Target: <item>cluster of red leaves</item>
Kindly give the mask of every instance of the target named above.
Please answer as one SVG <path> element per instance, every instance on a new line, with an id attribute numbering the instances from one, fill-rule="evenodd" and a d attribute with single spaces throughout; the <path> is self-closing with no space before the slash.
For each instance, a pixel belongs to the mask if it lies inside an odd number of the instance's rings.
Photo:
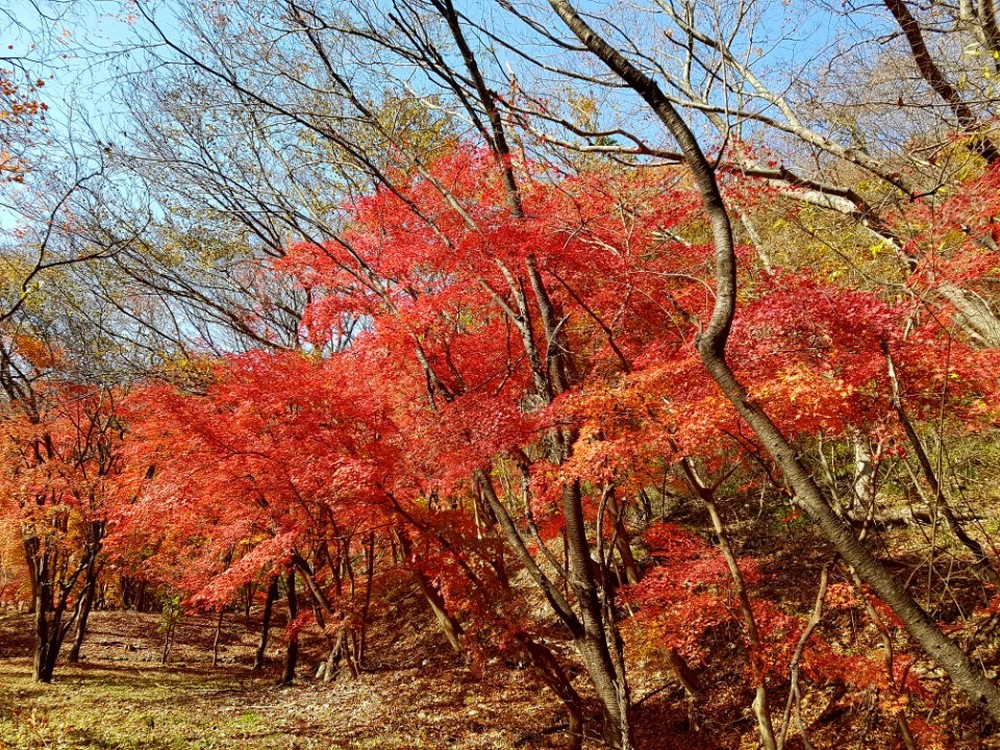
<path id="1" fill-rule="evenodd" d="M 609 481 L 624 496 L 649 485 L 653 470 L 679 455 L 698 456 L 710 471 L 733 461 L 752 439 L 699 363 L 692 342 L 713 303 L 706 247 L 674 239 L 673 228 L 698 222 L 696 196 L 685 190 L 664 189 L 656 178 L 602 171 L 568 178 L 543 169 L 521 180 L 526 217 L 512 215 L 489 153 L 459 146 L 429 167 L 428 177 L 399 179 L 397 190 L 380 189 L 344 208 L 349 225 L 336 242 L 294 244 L 279 266 L 312 293 L 302 330 L 313 355 L 261 353 L 234 356 L 217 366 L 202 394 L 152 386 L 135 397 L 132 468 L 138 503 L 128 509 L 123 526 L 142 539 L 158 538 L 158 549 L 142 551 L 204 601 L 222 602 L 241 584 L 286 563 L 291 553 L 374 533 L 385 546 L 402 527 L 414 542 L 408 566 L 432 580 L 454 611 L 478 622 L 501 618 L 487 562 L 498 557 L 473 517 L 472 474 L 527 460 L 528 508 L 545 541 L 561 532 L 561 488 L 579 480 L 591 522 Z M 986 358 L 949 337 L 943 328 L 914 318 L 915 308 L 798 274 L 770 274 L 756 278 L 740 308 L 729 353 L 734 368 L 785 431 L 796 439 L 885 429 L 892 411 L 887 351 L 892 356 L 908 408 L 917 417 L 946 398 L 955 415 L 981 420 L 996 386 Z M 659 523 L 644 538 L 654 564 L 644 580 L 625 593 L 648 640 L 702 659 L 705 634 L 734 619 L 728 570 L 716 550 L 678 528 Z M 517 298 L 538 295 L 526 271 L 536 271 L 558 315 L 565 346 L 573 353 L 572 387 L 549 404 L 538 393 L 539 366 L 526 353 L 526 338 L 543 354 L 549 348 L 536 310 L 527 321 Z M 776 665 L 786 663 L 801 622 L 762 602 L 758 614 Z M 573 438 L 569 459 L 556 465 L 546 457 L 544 441 L 555 427 Z M 753 583 L 753 561 L 743 561 L 744 575 Z M 344 336 L 360 330 L 345 349 Z"/>
<path id="2" fill-rule="evenodd" d="M 998 262 L 995 247 L 1000 235 L 997 219 L 1000 215 L 1000 169 L 988 168 L 982 174 L 966 179 L 958 186 L 945 186 L 939 190 L 933 201 L 918 201 L 908 208 L 905 217 L 901 217 L 901 229 L 909 232 L 911 238 L 905 249 L 919 261 L 913 281 L 917 288 L 932 289 L 948 283 L 965 287 L 974 286 L 997 274 Z"/>
<path id="3" fill-rule="evenodd" d="M 869 429 L 883 421 L 892 408 L 887 351 L 891 356 L 897 369 L 907 409 L 920 415 L 925 408 L 939 408 L 946 394 L 951 412 L 958 417 L 972 418 L 971 408 L 996 386 L 984 368 L 984 356 L 952 338 L 940 325 L 926 325 L 907 332 L 907 322 L 918 309 L 913 305 L 889 304 L 870 293 L 848 290 L 803 276 L 772 275 L 757 289 L 758 297 L 742 306 L 735 326 L 731 356 L 747 382 L 753 384 L 752 395 L 766 404 L 770 414 L 790 435 L 841 434 L 851 427 Z"/>
<path id="4" fill-rule="evenodd" d="M 722 554 L 691 533 L 674 524 L 657 523 L 643 535 L 643 541 L 656 564 L 639 583 L 627 587 L 623 593 L 623 602 L 639 609 L 630 628 L 653 650 L 674 648 L 689 661 L 700 663 L 707 655 L 704 633 L 739 617 L 732 596 L 730 574 Z M 759 576 L 752 560 L 742 560 L 740 569 L 749 581 Z"/>
<path id="5" fill-rule="evenodd" d="M 135 547 L 147 554 L 139 540 L 161 539 L 155 560 L 162 576 L 173 580 L 190 593 L 212 587 L 218 600 L 225 602 L 236 588 L 287 559 L 295 545 L 327 531 L 333 522 L 360 534 L 379 526 L 392 485 L 385 467 L 393 465 L 397 448 L 391 423 L 384 419 L 363 385 L 346 376 L 351 364 L 344 358 L 321 362 L 293 353 L 278 355 L 258 353 L 232 358 L 219 366 L 206 392 L 195 397 L 164 386 L 145 388 L 131 399 L 133 431 L 129 465 L 138 502 L 123 510 L 120 539 L 124 547 Z"/>

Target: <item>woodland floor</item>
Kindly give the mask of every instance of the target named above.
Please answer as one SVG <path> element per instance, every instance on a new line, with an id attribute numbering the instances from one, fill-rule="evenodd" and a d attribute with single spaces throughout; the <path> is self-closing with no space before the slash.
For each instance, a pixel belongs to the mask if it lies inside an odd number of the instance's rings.
<path id="1" fill-rule="evenodd" d="M 26 615 L 0 614 L 0 748 L 152 748 L 388 748 L 547 748 L 549 735 L 532 736 L 551 725 L 556 708 L 527 670 L 500 668 L 478 677 L 437 643 L 436 634 L 409 629 L 410 661 L 389 669 L 379 666 L 355 680 L 326 683 L 309 678 L 321 657 L 306 645 L 295 685 L 274 687 L 280 670 L 281 628 L 276 628 L 269 662 L 263 674 L 249 671 L 257 635 L 239 616 L 224 624 L 219 666 L 211 667 L 215 619 L 187 617 L 179 627 L 168 665 L 160 666 L 162 616 L 129 612 L 95 612 L 79 665 L 60 664 L 51 686 L 31 682 L 29 621 Z"/>
<path id="2" fill-rule="evenodd" d="M 529 669 L 497 659 L 476 670 L 453 654 L 412 591 L 372 626 L 369 664 L 361 678 L 326 683 L 312 678 L 323 657 L 321 640 L 305 631 L 297 682 L 290 687 L 275 687 L 283 654 L 282 623 L 276 621 L 265 672 L 250 672 L 259 624 L 228 613 L 222 631 L 219 666 L 211 667 L 215 618 L 186 616 L 179 625 L 168 665 L 160 665 L 163 616 L 130 612 L 94 612 L 78 666 L 60 663 L 51 686 L 31 681 L 31 624 L 28 614 L 0 610 L 0 750 L 95 748 L 119 749 L 218 748 L 276 749 L 337 748 L 399 750 L 429 748 L 472 750 L 500 748 L 535 749 L 565 747 L 565 712 Z M 631 673 L 638 744 L 642 750 L 750 750 L 757 747 L 748 694 L 740 675 L 745 663 L 738 633 L 719 632 L 712 647 L 713 656 L 702 672 L 702 693 L 692 707 L 662 665 L 638 663 Z M 893 721 L 881 712 L 877 695 L 864 696 L 833 686 L 806 685 L 802 714 L 811 746 L 818 750 L 903 748 Z M 939 742 L 923 744 L 922 750 L 1000 748 L 1000 741 L 954 693 L 943 691 L 928 717 L 946 736 Z M 811 572 L 803 572 L 797 584 L 787 573 L 794 568 L 778 553 L 771 560 L 786 572 L 778 578 L 781 597 L 800 598 L 799 607 L 808 608 L 816 586 Z M 786 684 L 773 692 L 776 713 L 785 705 Z M 805 747 L 793 729 L 786 748 L 800 750 Z M 798 558 L 794 569 L 814 568 Z M 855 649 L 864 647 L 865 635 L 855 639 Z M 583 693 L 586 680 L 579 676 L 575 684 Z M 588 740 L 587 750 L 601 746 Z"/>

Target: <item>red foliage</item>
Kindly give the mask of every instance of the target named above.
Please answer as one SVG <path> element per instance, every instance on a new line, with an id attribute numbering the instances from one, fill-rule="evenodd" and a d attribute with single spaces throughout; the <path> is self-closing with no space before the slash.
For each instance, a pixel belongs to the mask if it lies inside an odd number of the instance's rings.
<path id="1" fill-rule="evenodd" d="M 640 583 L 627 587 L 622 597 L 625 602 L 640 609 L 631 628 L 648 649 L 676 649 L 689 660 L 700 662 L 707 656 L 704 636 L 706 631 L 737 619 L 739 615 L 731 595 L 731 579 L 726 563 L 720 552 L 678 526 L 661 522 L 651 527 L 642 538 L 657 563 Z M 757 577 L 756 568 L 752 561 L 741 562 L 742 573 L 750 581 Z"/>
<path id="2" fill-rule="evenodd" d="M 217 363 L 202 394 L 151 386 L 133 397 L 132 483 L 139 498 L 122 519 L 135 547 L 203 604 L 224 604 L 238 586 L 306 557 L 320 587 L 340 592 L 325 550 L 343 543 L 357 556 L 360 540 L 372 534 L 383 551 L 406 536 L 408 569 L 422 574 L 462 619 L 510 636 L 528 608 L 501 584 L 501 546 L 472 491 L 474 473 L 493 470 L 516 523 L 537 553 L 563 531 L 563 488 L 579 483 L 586 520 L 595 527 L 603 490 L 613 485 L 620 497 L 635 496 L 679 456 L 697 456 L 710 472 L 740 464 L 755 443 L 707 374 L 691 345 L 713 304 L 707 248 L 673 239 L 672 227 L 698 221 L 695 196 L 683 190 L 664 190 L 657 178 L 599 172 L 568 178 L 544 171 L 522 181 L 526 218 L 511 215 L 490 154 L 459 146 L 429 167 L 429 178 L 407 179 L 396 193 L 382 188 L 346 207 L 347 229 L 336 242 L 294 244 L 280 265 L 312 293 L 302 330 L 311 354 L 251 352 Z M 907 410 L 918 419 L 947 400 L 951 413 L 971 424 L 988 421 L 997 392 L 989 357 L 949 337 L 944 325 L 914 317 L 917 306 L 822 282 L 806 273 L 761 275 L 746 288 L 728 352 L 733 368 L 788 436 L 801 440 L 878 432 L 889 439 L 896 430 L 886 350 L 892 355 Z M 736 620 L 728 568 L 717 550 L 678 526 L 657 523 L 643 535 L 651 566 L 642 582 L 623 589 L 623 599 L 637 610 L 631 637 L 646 649 L 676 648 L 691 660 L 704 659 L 708 634 Z M 765 644 L 765 670 L 785 671 L 804 621 L 757 597 L 752 606 Z M 875 661 L 816 648 L 805 659 L 818 675 L 888 690 L 892 681 Z M 563 385 L 554 389 L 554 348 L 565 349 Z M 548 340 L 542 307 L 556 317 L 559 340 Z M 557 432 L 568 446 L 557 460 L 547 444 Z M 336 606 L 346 621 L 358 612 L 345 594 Z M 751 587 L 759 576 L 752 560 L 740 561 Z M 388 562 L 377 573 L 386 582 L 396 574 Z"/>

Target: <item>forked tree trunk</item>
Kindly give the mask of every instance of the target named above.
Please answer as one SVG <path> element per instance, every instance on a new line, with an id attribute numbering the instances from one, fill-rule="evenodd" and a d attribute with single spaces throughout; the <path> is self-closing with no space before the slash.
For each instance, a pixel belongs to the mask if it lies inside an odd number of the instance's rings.
<path id="1" fill-rule="evenodd" d="M 173 644 L 178 616 L 178 612 L 176 608 L 175 602 L 168 602 L 164 609 L 166 620 L 164 631 L 164 641 L 161 654 L 161 664 L 166 665 L 169 658 L 169 654 Z"/>
<path id="2" fill-rule="evenodd" d="M 354 652 L 351 642 L 351 634 L 346 627 L 340 625 L 335 636 L 325 664 L 321 666 L 320 675 L 324 682 L 330 682 L 338 678 L 345 666 L 351 677 L 358 677 L 359 673 L 357 665 L 354 659 Z"/>
<path id="3" fill-rule="evenodd" d="M 628 714 L 629 696 L 625 675 L 616 665 L 621 664 L 620 643 L 614 632 L 615 622 L 607 623 L 600 603 L 589 544 L 585 531 L 579 483 L 575 481 L 563 488 L 563 507 L 566 529 L 564 536 L 567 568 L 565 582 L 572 588 L 579 612 L 575 611 L 568 597 L 541 568 L 529 550 L 516 524 L 496 494 L 489 476 L 484 470 L 476 470 L 475 477 L 482 487 L 484 499 L 488 502 L 512 551 L 538 586 L 552 609 L 570 633 L 576 648 L 595 688 L 602 707 L 605 741 L 616 750 L 627 750 L 633 746 Z"/>
<path id="4" fill-rule="evenodd" d="M 58 562 L 49 551 L 45 550 L 29 561 L 29 567 L 35 566 L 35 574 L 38 584 L 35 591 L 34 612 L 35 648 L 33 668 L 33 679 L 38 682 L 45 683 L 51 682 L 60 650 L 67 634 L 75 619 L 75 614 L 64 622 L 69 594 L 75 582 L 84 569 L 82 565 L 62 583 L 53 582 L 52 570 L 58 567 Z"/>

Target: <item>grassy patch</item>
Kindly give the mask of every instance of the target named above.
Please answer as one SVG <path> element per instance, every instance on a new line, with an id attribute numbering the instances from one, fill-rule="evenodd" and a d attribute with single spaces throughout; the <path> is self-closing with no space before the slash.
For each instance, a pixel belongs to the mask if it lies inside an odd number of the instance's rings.
<path id="1" fill-rule="evenodd" d="M 161 637 L 156 631 L 160 616 L 128 612 L 94 612 L 79 666 L 59 662 L 52 685 L 41 685 L 31 680 L 30 618 L 24 613 L 0 613 L 0 750 L 84 749 L 153 750 L 229 748 L 251 750 L 510 750 L 521 737 L 524 750 L 564 747 L 564 737 L 541 733 L 553 720 L 559 706 L 525 670 L 492 669 L 475 677 L 464 663 L 454 658 L 435 627 L 402 630 L 406 640 L 396 651 L 372 646 L 373 655 L 407 656 L 421 666 L 374 666 L 359 678 L 325 683 L 308 678 L 325 655 L 326 641 L 315 635 L 304 643 L 298 679 L 292 687 L 274 687 L 281 670 L 281 637 L 276 636 L 264 673 L 251 671 L 259 627 L 235 617 L 228 618 L 222 640 L 221 666 L 211 667 L 216 619 L 187 617 L 179 630 L 175 662 L 160 666 Z M 387 623 L 383 640 L 399 638 L 398 622 Z"/>
<path id="2" fill-rule="evenodd" d="M 240 706 L 242 701 L 260 697 L 259 690 L 247 685 L 245 676 L 208 673 L 202 670 L 141 669 L 129 667 L 62 667 L 55 683 L 43 686 L 31 681 L 28 663 L 0 663 L 0 747 L 4 750 L 47 748 L 105 748 L 119 750 L 237 747 L 270 748 L 309 747 L 286 728 L 284 721 L 268 721 L 257 711 Z"/>

